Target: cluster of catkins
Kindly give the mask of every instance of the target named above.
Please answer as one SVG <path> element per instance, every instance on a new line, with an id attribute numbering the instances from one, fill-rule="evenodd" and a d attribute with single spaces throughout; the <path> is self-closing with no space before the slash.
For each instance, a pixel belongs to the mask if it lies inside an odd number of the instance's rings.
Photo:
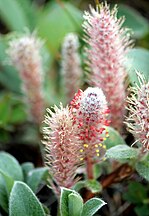
<path id="1" fill-rule="evenodd" d="M 81 83 L 82 73 L 80 57 L 78 53 L 79 45 L 78 37 L 73 33 L 69 34 L 65 37 L 62 49 L 62 58 L 61 71 L 63 83 L 65 90 L 66 99 L 69 105 L 64 108 L 61 103 L 59 107 L 55 106 L 51 110 L 47 108 L 47 113 L 45 116 L 45 126 L 43 130 L 46 153 L 46 162 L 53 177 L 51 184 L 56 194 L 60 194 L 60 187 L 63 186 L 69 188 L 73 186 L 77 180 L 75 177 L 78 167 L 86 164 L 86 171 L 88 179 L 93 179 L 93 165 L 98 161 L 103 160 L 106 150 L 106 146 L 102 143 L 108 136 L 107 126 L 110 124 L 121 133 L 124 119 L 126 98 L 126 88 L 125 84 L 126 70 L 124 66 L 126 55 L 130 48 L 132 43 L 129 31 L 122 27 L 125 18 L 117 19 L 117 8 L 110 9 L 106 2 L 97 6 L 96 10 L 90 6 L 90 11 L 84 13 L 84 18 L 83 29 L 85 33 L 84 39 L 87 45 L 85 50 L 87 58 L 87 65 L 89 69 L 88 77 L 88 81 L 91 87 L 87 88 L 85 91 L 79 90 Z M 29 106 L 31 115 L 34 121 L 39 124 L 42 120 L 44 111 L 43 86 L 43 77 L 41 61 L 40 50 L 42 43 L 33 35 L 28 35 L 10 42 L 8 51 L 11 61 L 20 73 L 25 97 Z M 128 103 L 129 115 L 126 121 L 129 129 L 136 137 L 139 142 L 143 144 L 143 151 L 149 148 L 149 85 L 139 73 L 140 86 L 132 87 L 131 90 L 132 93 L 128 99 Z"/>
<path id="2" fill-rule="evenodd" d="M 94 163 L 103 159 L 106 151 L 106 146 L 102 143 L 106 138 L 102 136 L 104 131 L 107 137 L 108 133 L 106 128 L 109 124 L 108 116 L 109 110 L 107 106 L 107 102 L 105 97 L 101 89 L 89 87 L 85 91 L 79 90 L 75 95 L 69 106 L 68 105 L 65 109 L 61 103 L 60 107 L 54 106 L 53 111 L 47 108 L 47 114 L 45 117 L 45 121 L 46 125 L 43 129 L 44 136 L 47 155 L 46 153 L 47 165 L 49 166 L 50 172 L 55 180 L 55 184 L 51 183 L 56 193 L 59 194 L 59 186 L 63 186 L 69 188 L 74 185 L 76 181 L 75 177 L 77 168 L 85 163 L 87 169 L 86 174 L 87 172 L 88 179 L 93 179 L 93 167 Z"/>

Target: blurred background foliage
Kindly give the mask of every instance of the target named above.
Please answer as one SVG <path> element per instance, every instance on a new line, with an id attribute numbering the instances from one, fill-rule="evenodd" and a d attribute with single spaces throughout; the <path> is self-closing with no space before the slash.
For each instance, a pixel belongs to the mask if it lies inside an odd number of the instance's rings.
<path id="1" fill-rule="evenodd" d="M 89 4 L 95 5 L 95 1 L 86 1 L 80 0 L 72 1 L 52 0 L 54 1 L 34 0 L 0 0 L 0 82 L 0 143 L 1 141 L 0 148 L 4 149 L 11 146 L 10 143 L 20 144 L 21 143 L 31 143 L 33 144 L 39 141 L 39 138 L 34 127 L 28 126 L 32 123 L 27 121 L 27 117 L 22 99 L 21 81 L 17 72 L 14 67 L 10 66 L 6 51 L 8 45 L 8 41 L 15 37 L 23 34 L 28 31 L 31 32 L 36 31 L 38 36 L 44 41 L 44 46 L 41 52 L 43 61 L 44 75 L 46 77 L 44 85 L 45 97 L 47 107 L 64 100 L 63 90 L 60 84 L 61 75 L 60 75 L 61 45 L 66 34 L 70 32 L 76 32 L 79 36 L 81 46 L 80 51 L 82 62 L 84 57 L 82 49 L 84 43 L 82 39 L 83 31 L 82 32 L 83 11 L 88 9 Z M 125 26 L 132 29 L 135 46 L 128 54 L 126 65 L 128 67 L 129 79 L 132 85 L 136 81 L 135 70 L 136 69 L 145 74 L 145 75 L 148 80 L 149 66 L 148 62 L 149 58 L 149 7 L 149 2 L 144 0 L 122 1 L 108 1 L 111 5 L 118 4 L 119 11 L 117 16 L 126 16 Z"/>

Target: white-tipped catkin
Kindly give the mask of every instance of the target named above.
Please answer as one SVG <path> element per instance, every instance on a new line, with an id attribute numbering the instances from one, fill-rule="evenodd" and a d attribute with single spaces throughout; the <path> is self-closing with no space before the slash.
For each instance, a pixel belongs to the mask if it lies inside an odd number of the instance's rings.
<path id="1" fill-rule="evenodd" d="M 37 38 L 36 38 L 34 34 L 30 34 L 32 35 L 26 35 L 19 38 L 13 40 L 9 42 L 9 47 L 7 51 L 8 56 L 9 55 L 11 63 L 18 71 L 21 79 L 22 81 L 22 89 L 24 93 L 26 101 L 27 104 L 30 110 L 30 113 L 33 121 L 39 124 L 40 124 L 43 118 L 44 111 L 43 90 L 42 92 L 43 78 L 42 64 L 41 60 L 40 49 L 42 46 L 42 42 Z"/>
<path id="2" fill-rule="evenodd" d="M 77 92 L 81 84 L 82 73 L 80 56 L 79 55 L 78 51 L 79 47 L 79 42 L 78 37 L 77 35 L 73 33 L 69 33 L 69 34 L 65 36 L 64 41 L 62 47 L 62 66 L 61 73 L 63 77 L 62 78 L 65 89 L 66 99 L 68 103 L 71 101 L 75 93 L 76 92 Z"/>

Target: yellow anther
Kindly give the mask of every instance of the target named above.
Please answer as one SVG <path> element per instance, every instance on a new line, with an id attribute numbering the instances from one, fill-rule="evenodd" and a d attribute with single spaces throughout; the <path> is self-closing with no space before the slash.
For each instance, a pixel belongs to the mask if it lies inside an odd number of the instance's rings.
<path id="1" fill-rule="evenodd" d="M 84 147 L 88 148 L 88 144 L 84 144 Z"/>
<path id="2" fill-rule="evenodd" d="M 99 152 L 99 149 L 97 149 L 96 152 Z"/>
<path id="3" fill-rule="evenodd" d="M 106 149 L 106 145 L 103 145 L 103 148 Z"/>
<path id="4" fill-rule="evenodd" d="M 84 158 L 80 158 L 80 161 L 83 161 Z"/>
<path id="5" fill-rule="evenodd" d="M 106 138 L 106 137 L 104 137 L 103 139 L 105 142 Z"/>
<path id="6" fill-rule="evenodd" d="M 98 154 L 97 152 L 97 156 L 100 156 L 99 152 Z"/>
<path id="7" fill-rule="evenodd" d="M 107 139 L 109 136 L 109 134 L 106 134 Z"/>
<path id="8" fill-rule="evenodd" d="M 80 149 L 80 152 L 83 152 L 83 149 Z"/>
<path id="9" fill-rule="evenodd" d="M 104 161 L 107 159 L 104 157 L 103 160 Z"/>
<path id="10" fill-rule="evenodd" d="M 102 143 L 100 143 L 99 146 L 102 147 Z"/>
<path id="11" fill-rule="evenodd" d="M 98 145 L 96 143 L 95 147 L 98 148 Z"/>

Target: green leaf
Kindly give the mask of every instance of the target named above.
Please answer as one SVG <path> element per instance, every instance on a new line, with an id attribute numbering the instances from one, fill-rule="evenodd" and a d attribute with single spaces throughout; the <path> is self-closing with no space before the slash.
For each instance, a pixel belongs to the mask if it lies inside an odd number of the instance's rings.
<path id="1" fill-rule="evenodd" d="M 145 77 L 148 82 L 149 79 L 149 75 L 148 77 L 149 70 L 149 66 L 148 62 L 149 56 L 149 51 L 147 49 L 139 48 L 133 48 L 135 49 L 131 49 L 127 55 L 126 67 L 128 68 L 128 73 L 130 80 L 131 84 L 134 85 L 136 81 L 139 85 L 137 75 L 136 73 L 136 70 L 144 74 Z"/>
<path id="2" fill-rule="evenodd" d="M 0 169 L 0 174 L 3 178 L 6 191 L 7 191 L 7 192 L 8 197 L 10 193 L 13 186 L 14 182 L 13 178 L 9 176 L 4 172 Z"/>
<path id="3" fill-rule="evenodd" d="M 68 195 L 68 204 L 69 212 L 69 216 L 80 216 L 82 212 L 83 208 L 83 201 L 82 197 L 78 194 L 74 193 L 72 193 Z"/>
<path id="4" fill-rule="evenodd" d="M 93 171 L 94 175 L 94 179 L 96 179 L 100 177 L 102 173 L 101 164 L 99 163 L 95 164 L 94 163 Z"/>
<path id="5" fill-rule="evenodd" d="M 14 124 L 19 124 L 24 122 L 27 118 L 27 114 L 26 114 L 24 106 L 21 104 L 17 104 L 11 108 L 13 108 L 11 111 L 11 115 L 9 121 L 9 123 Z"/>
<path id="6" fill-rule="evenodd" d="M 31 189 L 32 189 L 34 193 L 37 191 L 39 185 L 44 178 L 46 181 L 46 177 L 48 173 L 48 168 L 44 167 L 42 168 L 37 168 L 32 170 L 28 173 L 27 182 L 27 183 Z"/>
<path id="7" fill-rule="evenodd" d="M 115 129 L 111 127 L 107 127 L 108 133 L 109 131 L 109 136 L 104 142 L 105 146 L 106 144 L 107 149 L 108 149 L 114 146 L 122 144 L 126 144 L 124 140 L 120 134 Z"/>
<path id="8" fill-rule="evenodd" d="M 104 201 L 98 198 L 93 198 L 91 199 L 85 203 L 83 207 L 83 211 L 81 215 L 82 216 L 91 216 L 95 214 L 100 208 L 106 204 Z"/>
<path id="9" fill-rule="evenodd" d="M 4 152 L 0 152 L 0 170 L 4 172 L 5 174 L 9 176 L 14 180 L 18 180 L 22 181 L 23 179 L 23 175 L 21 167 L 18 162 L 14 157 L 9 154 Z"/>
<path id="10" fill-rule="evenodd" d="M 7 41 L 8 39 L 4 36 L 0 36 L 0 81 L 1 85 L 14 92 L 20 94 L 21 92 L 21 82 L 18 73 L 12 66 L 6 65 L 6 59 L 8 58 L 6 54 L 7 45 Z M 8 82 L 8 80 L 11 80 L 11 82 Z"/>
<path id="11" fill-rule="evenodd" d="M 24 177 L 24 181 L 26 182 L 27 178 L 29 172 L 34 169 L 34 164 L 30 162 L 26 162 L 21 165 Z"/>
<path id="12" fill-rule="evenodd" d="M 126 192 L 125 192 L 123 196 L 125 200 L 129 201 L 131 203 L 135 204 L 139 204 L 143 203 L 144 198 L 145 199 L 147 199 L 148 195 L 147 194 L 146 188 L 141 184 L 138 182 L 130 182 L 128 186 L 128 188 Z"/>
<path id="13" fill-rule="evenodd" d="M 75 191 L 70 189 L 64 188 L 62 186 L 61 190 L 60 203 L 60 215 L 63 216 L 70 216 L 69 213 L 69 207 L 71 206 L 70 212 L 71 211 L 73 211 L 73 206 L 71 205 L 74 205 L 73 200 L 73 198 L 71 197 L 69 201 L 69 196 L 70 194 L 74 194 L 76 195 L 74 199 L 78 201 L 77 202 L 82 199 L 79 194 Z M 72 203 L 69 203 L 70 200 L 71 200 Z M 83 204 L 81 204 L 79 208 L 81 208 L 81 205 Z"/>
<path id="14" fill-rule="evenodd" d="M 148 216 L 149 210 L 149 205 L 140 205 L 142 206 L 138 205 L 140 206 L 136 206 L 134 209 L 137 215 L 138 216 Z"/>
<path id="15" fill-rule="evenodd" d="M 101 192 L 102 188 L 101 184 L 97 181 L 93 179 L 94 180 L 86 180 L 86 187 L 90 190 L 91 190 L 92 193 L 96 193 Z"/>
<path id="16" fill-rule="evenodd" d="M 118 145 L 116 146 L 115 146 L 107 150 L 106 155 L 107 158 L 111 158 L 117 160 L 123 161 L 124 160 L 135 159 L 138 155 L 138 150 L 134 148 L 130 147 L 126 145 Z"/>
<path id="17" fill-rule="evenodd" d="M 149 31 L 149 26 L 148 22 L 139 12 L 132 8 L 128 6 L 121 4 L 118 7 L 118 17 L 125 16 L 125 21 L 124 26 L 125 26 L 133 30 L 134 34 L 134 37 L 139 39 L 140 38 L 144 37 Z"/>
<path id="18" fill-rule="evenodd" d="M 78 191 L 83 188 L 85 187 L 85 181 L 79 181 L 73 186 L 73 190 Z"/>
<path id="19" fill-rule="evenodd" d="M 59 215 L 64 216 L 69 216 L 69 212 L 68 214 L 69 211 L 68 202 L 69 204 L 68 197 L 72 192 L 73 194 L 73 190 L 72 190 L 65 188 L 61 188 L 60 204 L 60 212 L 61 214 Z"/>
<path id="20" fill-rule="evenodd" d="M 9 121 L 10 116 L 11 112 L 11 106 L 10 99 L 9 95 L 3 94 L 5 95 L 1 95 L 0 100 L 0 125 L 5 126 Z"/>
<path id="21" fill-rule="evenodd" d="M 23 31 L 24 29 L 24 27 L 29 27 L 29 24 L 23 9 L 17 0 L 4 0 L 6 1 L 0 0 L 0 14 L 2 19 L 11 30 L 19 31 Z"/>
<path id="22" fill-rule="evenodd" d="M 141 176 L 147 180 L 148 182 L 149 180 L 149 161 L 148 160 L 144 160 L 139 162 L 136 164 L 136 169 L 140 176 Z"/>
<path id="23" fill-rule="evenodd" d="M 38 23 L 38 27 L 39 33 L 41 37 L 46 38 L 47 44 L 47 46 L 50 50 L 51 54 L 56 55 L 59 48 L 65 35 L 70 32 L 75 32 L 81 29 L 82 18 L 82 14 L 80 10 L 74 7 L 74 6 L 67 2 L 62 2 L 61 4 L 53 3 L 46 7 L 46 10 L 44 11 L 39 19 Z M 58 15 L 58 20 L 57 17 L 57 13 Z"/>
<path id="24" fill-rule="evenodd" d="M 0 174 L 0 205 L 7 213 L 8 209 L 8 200 L 7 193 L 4 180 L 2 176 Z"/>
<path id="25" fill-rule="evenodd" d="M 35 5 L 33 1 L 32 4 L 30 0 L 24 0 L 26 1 L 22 0 L 17 0 L 18 4 L 20 5 L 24 12 L 28 22 L 31 30 L 34 30 L 36 26 L 37 17 L 37 13 L 38 9 Z"/>
<path id="26" fill-rule="evenodd" d="M 15 182 L 10 195 L 9 206 L 9 215 L 12 216 L 45 216 L 45 214 L 43 208 L 41 204 L 38 200 L 37 198 L 32 191 L 26 184 L 22 182 L 17 181 Z"/>

